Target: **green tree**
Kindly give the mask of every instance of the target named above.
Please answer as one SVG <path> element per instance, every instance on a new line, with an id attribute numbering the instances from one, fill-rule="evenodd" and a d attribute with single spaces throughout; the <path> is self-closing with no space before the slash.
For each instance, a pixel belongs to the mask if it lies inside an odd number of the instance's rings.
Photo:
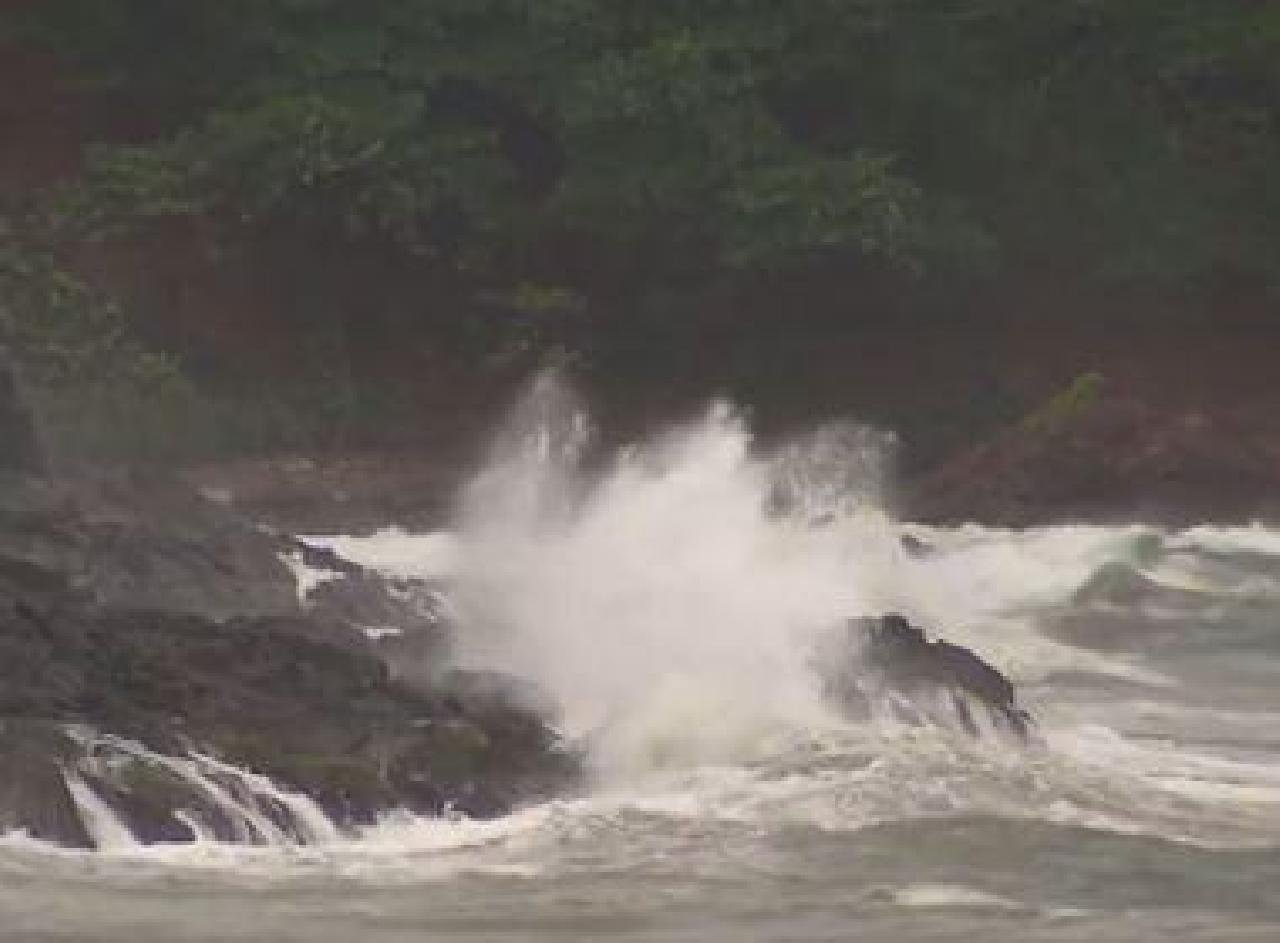
<path id="1" fill-rule="evenodd" d="M 174 216 L 200 218 L 231 245 L 246 245 L 266 232 L 304 234 L 333 260 L 353 246 L 391 256 L 491 298 L 531 285 L 614 299 L 813 265 L 933 273 L 1015 274 L 1083 285 L 1121 285 L 1174 294 L 1225 282 L 1265 292 L 1278 281 L 1280 17 L 1275 5 L 1235 0 L 813 0 L 790 4 L 764 0 L 370 0 L 231 0 L 179 5 L 161 0 L 51 0 L 26 9 L 23 27 L 62 51 L 106 95 L 145 114 L 155 132 L 143 143 L 104 149 L 60 208 L 68 224 L 100 235 Z"/>

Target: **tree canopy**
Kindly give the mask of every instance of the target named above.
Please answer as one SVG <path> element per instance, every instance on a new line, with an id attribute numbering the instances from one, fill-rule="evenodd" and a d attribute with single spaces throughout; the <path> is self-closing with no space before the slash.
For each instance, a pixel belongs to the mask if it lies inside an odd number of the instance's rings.
<path id="1" fill-rule="evenodd" d="M 436 327 L 459 338 L 528 337 L 591 310 L 593 337 L 623 336 L 633 353 L 655 310 L 695 311 L 709 289 L 750 297 L 759 285 L 820 274 L 842 298 L 869 278 L 891 278 L 948 296 L 955 286 L 1019 281 L 1072 291 L 1134 293 L 1164 302 L 1211 307 L 1225 298 L 1266 307 L 1280 288 L 1280 6 L 1254 0 L 703 0 L 225 0 L 47 0 L 17 5 L 2 26 L 11 35 L 55 52 L 94 103 L 128 117 L 127 131 L 103 137 L 76 179 L 40 200 L 41 240 L 129 238 L 182 221 L 226 258 L 291 245 L 299 303 L 343 307 L 334 284 L 354 272 L 360 300 L 334 316 L 370 325 L 428 283 L 459 312 L 471 305 L 503 312 L 496 327 L 460 316 Z"/>
<path id="2" fill-rule="evenodd" d="M 200 214 L 231 228 L 298 223 L 346 240 L 375 240 L 483 281 L 547 280 L 570 285 L 700 277 L 716 269 L 777 268 L 814 255 L 849 254 L 907 267 L 1035 265 L 1090 277 L 1186 280 L 1245 274 L 1269 282 L 1275 278 L 1280 172 L 1275 171 L 1280 80 L 1280 11 L 1270 4 L 1230 0 L 1172 3 L 1157 0 L 820 0 L 785 5 L 766 0 L 381 0 L 227 0 L 214 4 L 174 4 L 159 0 L 53 0 L 28 13 L 41 33 L 108 94 L 129 101 L 150 117 L 155 134 L 138 144 L 105 150 L 91 166 L 76 212 L 80 223 L 116 227 L 162 216 Z"/>

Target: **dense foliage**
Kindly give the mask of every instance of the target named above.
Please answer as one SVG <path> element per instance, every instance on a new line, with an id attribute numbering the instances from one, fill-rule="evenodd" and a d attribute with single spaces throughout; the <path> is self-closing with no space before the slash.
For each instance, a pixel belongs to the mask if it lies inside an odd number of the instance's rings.
<path id="1" fill-rule="evenodd" d="M 58 51 L 101 98 L 135 116 L 130 143 L 104 143 L 77 183 L 49 203 L 51 218 L 67 235 L 109 237 L 179 220 L 199 220 L 201 236 L 228 248 L 304 243 L 320 283 L 375 258 L 365 282 L 404 283 L 400 292 L 371 287 L 358 318 L 371 322 L 429 284 L 457 309 L 500 310 L 503 323 L 439 328 L 493 343 L 540 344 L 591 312 L 595 340 L 711 291 L 750 297 L 761 286 L 820 273 L 838 300 L 871 275 L 950 288 L 1017 280 L 1080 292 L 1136 292 L 1159 302 L 1265 304 L 1280 283 L 1280 6 L 1251 0 L 699 0 L 233 0 L 181 4 L 160 0 L 49 0 L 20 7 L 9 28 Z"/>
<path id="2" fill-rule="evenodd" d="M 46 33 L 101 83 L 154 115 L 156 137 L 140 146 L 110 150 L 95 164 L 88 197 L 94 223 L 201 212 L 238 226 L 294 218 L 354 240 L 377 238 L 462 271 L 507 280 L 520 275 L 574 282 L 700 274 L 721 266 L 781 266 L 802 255 L 833 251 L 920 261 L 940 252 L 976 261 L 1050 264 L 1092 274 L 1170 278 L 1243 268 L 1271 278 L 1277 234 L 1276 122 L 1280 91 L 1280 15 L 1271 4 L 1230 0 L 1173 3 L 1147 0 L 816 0 L 796 5 L 760 0 L 383 0 L 355 5 L 331 0 L 231 0 L 214 4 L 173 4 L 158 0 L 57 0 L 36 10 Z"/>

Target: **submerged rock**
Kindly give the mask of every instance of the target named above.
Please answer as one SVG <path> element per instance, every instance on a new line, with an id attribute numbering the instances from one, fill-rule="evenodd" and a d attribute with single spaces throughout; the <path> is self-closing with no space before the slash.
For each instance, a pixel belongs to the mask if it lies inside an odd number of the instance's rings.
<path id="1" fill-rule="evenodd" d="M 1013 684 L 1007 677 L 972 651 L 944 640 L 928 641 L 923 631 L 895 613 L 880 617 L 851 619 L 832 640 L 817 662 L 826 693 L 845 710 L 860 714 L 869 713 L 872 701 L 885 694 L 901 696 L 927 709 L 941 698 L 949 703 L 956 719 L 966 731 L 977 736 L 979 730 L 970 706 L 970 699 L 984 707 L 993 720 L 1024 739 L 1029 736 L 1030 715 L 1018 706 Z"/>

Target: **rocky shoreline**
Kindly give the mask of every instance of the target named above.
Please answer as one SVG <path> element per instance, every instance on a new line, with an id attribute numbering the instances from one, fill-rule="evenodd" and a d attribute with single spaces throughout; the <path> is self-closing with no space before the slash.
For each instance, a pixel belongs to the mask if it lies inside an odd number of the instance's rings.
<path id="1" fill-rule="evenodd" d="M 267 841 L 269 830 L 229 806 L 254 808 L 287 835 L 292 816 L 227 776 L 208 778 L 218 766 L 250 771 L 310 799 L 339 829 L 364 824 L 390 809 L 489 816 L 569 787 L 577 775 L 577 759 L 504 679 L 447 671 L 448 627 L 434 606 L 431 586 L 397 584 L 288 538 L 259 530 L 171 481 L 124 474 L 84 480 L 7 476 L 0 484 L 0 778 L 0 831 L 23 829 L 34 837 L 83 848 L 94 843 L 77 817 L 71 783 L 93 791 L 141 841 L 190 840 L 202 832 L 226 840 Z M 283 560 L 291 554 L 331 575 L 315 593 L 299 599 L 295 577 Z M 194 755 L 215 764 L 202 772 L 182 769 Z M 400 631 L 387 637 L 364 629 L 391 624 Z"/>
<path id="2" fill-rule="evenodd" d="M 34 435 L 5 439 L 27 451 L 7 453 L 0 479 L 0 833 L 14 831 L 70 847 L 101 847 L 118 830 L 141 842 L 211 839 L 257 843 L 308 841 L 367 824 L 391 809 L 490 816 L 575 787 L 581 765 L 513 678 L 449 669 L 450 625 L 429 582 L 388 579 L 249 519 L 170 474 L 121 470 L 65 475 L 45 474 Z M 1 421 L 31 430 L 10 383 Z M 308 568 L 326 577 L 312 587 L 298 577 Z"/>
<path id="3" fill-rule="evenodd" d="M 973 522 L 994 526 L 1023 527 L 1064 522 L 1143 523 L 1177 528 L 1205 523 L 1234 524 L 1280 521 L 1280 417 L 1264 401 L 1210 402 L 1203 405 L 1175 404 L 1132 390 L 1113 387 L 1096 374 L 1085 375 L 1023 419 L 907 483 L 902 496 L 902 516 L 924 523 L 951 524 Z"/>
<path id="4" fill-rule="evenodd" d="M 449 669 L 450 626 L 437 588 L 424 580 L 391 580 L 291 536 L 307 532 L 367 532 L 394 522 L 424 531 L 442 525 L 462 467 L 412 455 L 285 456 L 168 472 L 116 469 L 51 474 L 12 377 L 0 368 L 0 431 L 9 447 L 0 464 L 0 833 L 14 831 L 70 847 L 102 847 L 119 827 L 134 841 L 310 842 L 353 830 L 391 810 L 492 816 L 579 786 L 582 758 L 559 739 L 540 699 L 514 678 Z M 1022 526 L 1059 521 L 1139 520 L 1168 525 L 1280 518 L 1280 429 L 1260 429 L 1255 413 L 1171 412 L 1086 376 L 1006 431 L 906 483 L 898 496 L 901 517 L 924 522 Z"/>
<path id="5" fill-rule="evenodd" d="M 897 518 L 926 524 L 1024 527 L 1058 523 L 1143 523 L 1176 528 L 1208 523 L 1280 522 L 1280 415 L 1265 402 L 1224 400 L 1199 406 L 1163 400 L 1144 389 L 1126 388 L 1086 373 L 1018 421 L 900 480 L 888 498 Z M 368 451 L 334 456 L 285 454 L 188 467 L 180 472 L 185 481 L 205 495 L 236 508 L 243 515 L 290 532 L 369 533 L 392 524 L 424 532 L 447 525 L 447 496 L 454 493 L 468 470 L 465 460 L 448 461 L 420 452 Z"/>
<path id="6" fill-rule="evenodd" d="M 365 824 L 390 809 L 490 816 L 570 787 L 577 777 L 577 759 L 505 679 L 445 670 L 449 628 L 434 607 L 432 587 L 403 580 L 398 585 L 326 553 L 254 527 L 170 480 L 125 473 L 92 478 L 56 479 L 9 475 L 0 486 L 0 831 L 23 830 L 35 837 L 82 848 L 96 843 L 76 813 L 75 787 L 91 790 L 140 841 L 190 840 L 204 834 L 226 840 L 270 841 L 264 822 L 289 835 L 298 825 L 276 797 L 256 794 L 233 769 L 258 774 L 312 802 L 339 829 Z M 304 565 L 323 566 L 331 578 L 303 599 L 285 559 L 293 553 Z M 385 637 L 366 628 L 391 624 L 400 632 Z"/>

